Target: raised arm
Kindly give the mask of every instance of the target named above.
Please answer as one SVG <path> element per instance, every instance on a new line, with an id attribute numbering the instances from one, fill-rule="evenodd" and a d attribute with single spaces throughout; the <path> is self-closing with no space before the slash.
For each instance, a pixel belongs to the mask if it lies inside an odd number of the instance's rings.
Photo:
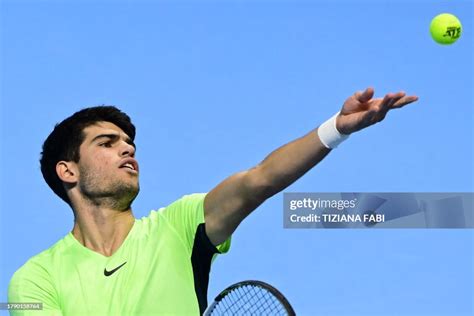
<path id="1" fill-rule="evenodd" d="M 227 239 L 234 231 L 243 219 L 267 199 L 285 188 L 294 182 L 323 159 L 332 150 L 324 145 L 318 133 L 317 128 L 307 134 L 275 150 L 256 166 L 248 170 L 236 173 L 223 181 L 207 194 L 204 203 L 204 209 L 207 234 L 213 244 L 218 245 Z M 363 91 L 357 92 L 346 100 L 340 112 L 337 116 L 335 125 L 339 133 L 347 135 L 379 122 L 383 120 L 389 110 L 402 107 L 417 100 L 417 96 L 406 96 L 404 92 L 390 93 L 383 98 L 373 99 L 374 91 L 371 87 Z"/>

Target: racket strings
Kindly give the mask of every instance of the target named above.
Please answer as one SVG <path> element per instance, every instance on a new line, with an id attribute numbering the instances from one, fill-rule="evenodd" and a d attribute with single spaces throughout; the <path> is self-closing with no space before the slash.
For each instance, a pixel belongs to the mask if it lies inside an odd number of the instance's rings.
<path id="1" fill-rule="evenodd" d="M 211 315 L 287 315 L 286 309 L 272 293 L 265 289 L 254 285 L 248 285 L 240 287 L 233 290 L 224 297 L 215 307 Z"/>

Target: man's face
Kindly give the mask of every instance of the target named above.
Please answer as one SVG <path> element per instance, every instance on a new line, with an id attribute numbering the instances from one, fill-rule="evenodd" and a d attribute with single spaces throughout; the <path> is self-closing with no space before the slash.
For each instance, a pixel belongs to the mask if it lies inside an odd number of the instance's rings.
<path id="1" fill-rule="evenodd" d="M 134 159 L 135 153 L 135 147 L 132 140 L 118 127 L 112 123 L 108 122 L 99 122 L 84 129 L 85 138 L 80 147 L 80 159 L 78 163 L 79 174 L 78 179 L 78 185 L 83 196 L 97 204 L 106 201 L 114 207 L 124 210 L 128 209 L 139 192 L 138 171 L 138 162 Z"/>

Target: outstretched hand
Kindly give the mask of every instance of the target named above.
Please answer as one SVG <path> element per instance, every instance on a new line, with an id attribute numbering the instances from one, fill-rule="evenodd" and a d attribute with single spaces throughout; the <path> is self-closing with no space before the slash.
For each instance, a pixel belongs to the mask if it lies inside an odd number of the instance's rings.
<path id="1" fill-rule="evenodd" d="M 372 99 L 374 94 L 374 89 L 369 87 L 364 91 L 359 91 L 357 92 L 346 100 L 341 111 L 336 120 L 336 127 L 339 132 L 347 135 L 360 130 L 383 120 L 390 110 L 400 108 L 418 100 L 418 96 L 406 96 L 405 92 L 389 93 L 383 98 Z"/>

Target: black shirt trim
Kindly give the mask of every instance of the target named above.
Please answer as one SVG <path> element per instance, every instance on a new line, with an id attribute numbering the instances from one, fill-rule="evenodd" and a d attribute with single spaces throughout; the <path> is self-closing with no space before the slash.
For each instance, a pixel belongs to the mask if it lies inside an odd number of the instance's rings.
<path id="1" fill-rule="evenodd" d="M 199 305 L 201 316 L 207 307 L 207 295 L 211 262 L 213 255 L 220 252 L 218 250 L 211 242 L 208 237 L 205 230 L 205 222 L 198 225 L 196 230 L 191 260 L 193 269 L 195 290 Z"/>

